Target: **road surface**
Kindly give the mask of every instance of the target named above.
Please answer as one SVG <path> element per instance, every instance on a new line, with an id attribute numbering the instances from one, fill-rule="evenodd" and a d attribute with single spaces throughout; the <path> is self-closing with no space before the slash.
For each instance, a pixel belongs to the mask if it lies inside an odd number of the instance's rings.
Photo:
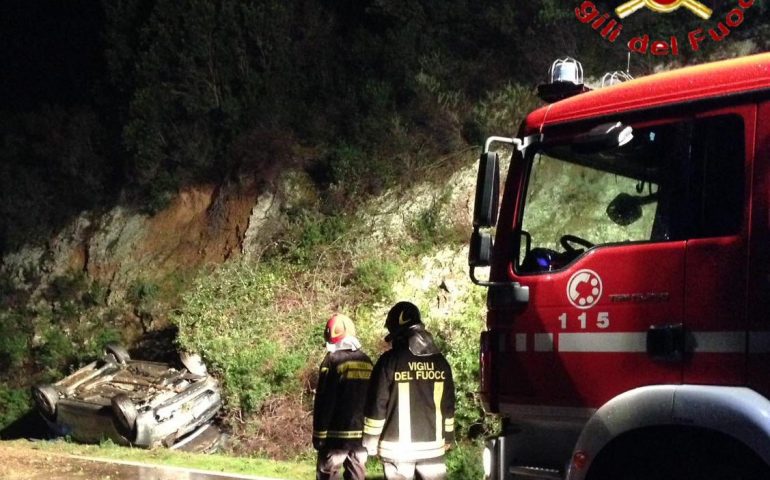
<path id="1" fill-rule="evenodd" d="M 0 477 L 4 480 L 143 480 L 225 480 L 232 479 L 255 480 L 279 480 L 253 476 L 236 474 L 214 473 L 176 467 L 162 467 L 131 462 L 122 462 L 78 456 L 73 456 L 43 451 L 0 443 Z"/>

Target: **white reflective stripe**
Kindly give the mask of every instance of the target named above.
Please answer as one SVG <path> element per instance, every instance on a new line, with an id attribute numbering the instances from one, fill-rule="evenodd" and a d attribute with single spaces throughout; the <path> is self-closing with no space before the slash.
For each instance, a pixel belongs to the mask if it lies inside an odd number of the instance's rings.
<path id="1" fill-rule="evenodd" d="M 399 431 L 399 438 L 400 442 L 411 442 L 411 423 L 410 386 L 408 382 L 398 382 L 398 395 Z"/>
<path id="2" fill-rule="evenodd" d="M 534 351 L 539 352 L 549 352 L 553 351 L 553 333 L 547 333 L 545 334 L 534 334 Z"/>
<path id="3" fill-rule="evenodd" d="M 560 333 L 558 337 L 558 348 L 560 352 L 646 352 L 646 342 L 647 332 L 625 332 L 621 333 Z"/>
<path id="4" fill-rule="evenodd" d="M 383 429 L 385 423 L 385 419 L 377 420 L 366 417 L 364 419 L 363 433 L 370 435 L 380 435 Z"/>
<path id="5" fill-rule="evenodd" d="M 515 351 L 520 352 L 527 352 L 527 333 L 520 333 L 515 335 Z"/>
<path id="6" fill-rule="evenodd" d="M 766 332 L 750 332 L 749 337 L 749 352 L 752 354 L 763 354 L 770 353 L 770 332 Z"/>
<path id="7" fill-rule="evenodd" d="M 374 419 L 366 417 L 364 419 L 364 424 L 375 428 L 379 427 L 379 428 L 383 427 L 385 423 L 385 419 Z"/>
<path id="8" fill-rule="evenodd" d="M 445 419 L 445 432 L 453 432 L 454 430 L 454 417 L 450 417 Z"/>
<path id="9" fill-rule="evenodd" d="M 419 462 L 416 466 L 416 470 L 419 474 L 419 478 L 431 479 L 432 478 L 446 478 L 447 471 L 446 467 L 445 462 L 441 461 L 436 461 L 435 463 Z"/>
<path id="10" fill-rule="evenodd" d="M 435 409 L 436 435 L 436 440 L 439 441 L 443 438 L 443 418 L 441 408 L 441 401 L 443 396 L 444 382 L 434 382 L 434 393 L 433 397 Z"/>
<path id="11" fill-rule="evenodd" d="M 416 460 L 439 457 L 444 454 L 444 442 L 443 440 L 432 442 L 402 442 L 380 441 L 378 452 L 381 457 L 391 459 L 396 459 L 400 462 L 406 462 Z"/>
<path id="12" fill-rule="evenodd" d="M 697 353 L 743 353 L 746 349 L 746 332 L 692 332 L 695 341 L 694 350 Z"/>
<path id="13" fill-rule="evenodd" d="M 563 352 L 580 352 L 584 353 L 593 352 L 647 352 L 647 332 L 620 332 L 618 333 L 561 333 L 558 337 L 558 351 Z M 690 332 L 694 341 L 693 349 L 694 353 L 743 353 L 746 348 L 746 333 L 739 331 L 721 332 Z M 768 338 L 768 347 L 770 347 L 770 338 Z"/>

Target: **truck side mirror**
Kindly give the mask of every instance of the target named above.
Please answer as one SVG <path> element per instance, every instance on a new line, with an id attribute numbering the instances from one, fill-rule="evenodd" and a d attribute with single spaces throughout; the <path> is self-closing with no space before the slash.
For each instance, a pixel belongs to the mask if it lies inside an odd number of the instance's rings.
<path id="1" fill-rule="evenodd" d="M 492 239 L 491 234 L 484 232 L 480 232 L 477 227 L 472 234 L 470 241 L 469 252 L 469 267 L 488 267 L 491 263 Z"/>
<path id="2" fill-rule="evenodd" d="M 499 179 L 500 175 L 499 166 L 499 159 L 497 154 L 492 152 L 484 152 L 480 158 L 475 197 L 473 225 L 475 230 L 481 227 L 493 227 L 497 220 L 499 192 Z"/>

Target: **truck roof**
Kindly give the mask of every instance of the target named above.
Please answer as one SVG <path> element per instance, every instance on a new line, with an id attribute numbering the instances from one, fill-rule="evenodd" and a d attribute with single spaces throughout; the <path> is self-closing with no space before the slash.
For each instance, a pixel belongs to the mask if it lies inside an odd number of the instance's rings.
<path id="1" fill-rule="evenodd" d="M 639 78 L 626 82 L 580 94 L 539 108 L 528 115 L 524 126 L 528 134 L 545 126 L 613 115 L 627 112 L 701 100 L 770 89 L 770 53 L 754 55 L 683 68 Z"/>

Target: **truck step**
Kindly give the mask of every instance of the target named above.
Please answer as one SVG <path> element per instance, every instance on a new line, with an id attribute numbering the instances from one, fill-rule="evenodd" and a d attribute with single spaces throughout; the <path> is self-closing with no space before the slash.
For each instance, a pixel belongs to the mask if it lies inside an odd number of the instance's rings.
<path id="1" fill-rule="evenodd" d="M 512 474 L 514 479 L 558 480 L 564 479 L 559 470 L 546 468 L 527 466 L 511 466 L 508 472 Z"/>

